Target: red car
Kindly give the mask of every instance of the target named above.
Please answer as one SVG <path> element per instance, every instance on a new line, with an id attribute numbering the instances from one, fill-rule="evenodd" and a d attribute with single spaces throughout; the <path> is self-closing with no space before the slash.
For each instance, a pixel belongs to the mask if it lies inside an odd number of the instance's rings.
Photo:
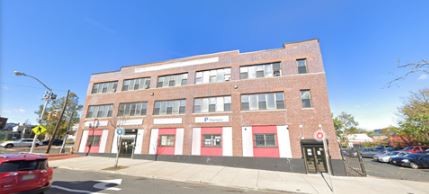
<path id="1" fill-rule="evenodd" d="M 18 154 L 0 154 L 0 194 L 23 193 L 42 193 L 50 187 L 53 176 L 53 169 L 48 166 L 48 161 L 46 156 L 33 154 L 23 153 Z"/>
<path id="2" fill-rule="evenodd" d="M 419 153 L 423 152 L 427 149 L 429 148 L 428 146 L 409 146 L 405 148 L 401 151 L 403 151 L 411 153 Z"/>

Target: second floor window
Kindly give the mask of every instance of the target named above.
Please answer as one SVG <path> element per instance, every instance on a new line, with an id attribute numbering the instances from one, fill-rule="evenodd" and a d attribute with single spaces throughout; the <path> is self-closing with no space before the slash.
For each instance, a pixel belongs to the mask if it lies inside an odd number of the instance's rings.
<path id="1" fill-rule="evenodd" d="M 217 112 L 222 112 L 231 111 L 231 96 L 224 96 L 220 97 L 216 97 L 198 98 L 194 99 L 194 113 L 198 113 Z"/>
<path id="2" fill-rule="evenodd" d="M 301 94 L 302 107 L 305 108 L 310 108 L 312 107 L 311 96 L 310 90 L 300 90 Z"/>
<path id="3" fill-rule="evenodd" d="M 182 100 L 173 100 L 159 101 L 155 101 L 154 110 L 153 114 L 156 115 L 165 115 L 184 114 L 185 112 L 185 108 L 186 100 L 184 99 L 180 99 Z"/>
<path id="4" fill-rule="evenodd" d="M 296 60 L 296 61 L 298 69 L 298 73 L 301 74 L 308 73 L 307 64 L 307 60 L 305 59 L 300 59 Z"/>
<path id="5" fill-rule="evenodd" d="M 158 77 L 157 87 L 160 88 L 165 87 L 169 87 L 182 86 L 187 84 L 188 74 L 189 73 L 185 73 L 181 74 L 171 75 L 162 76 Z"/>
<path id="6" fill-rule="evenodd" d="M 203 71 L 196 72 L 195 81 L 196 84 L 208 83 L 212 83 L 219 82 L 229 81 L 231 76 L 231 68 L 225 68 L 221 69 L 218 69 Z"/>
<path id="7" fill-rule="evenodd" d="M 103 93 L 112 93 L 116 92 L 117 85 L 118 81 L 110 81 L 112 82 L 95 83 L 94 84 L 91 92 L 92 94 Z"/>
<path id="8" fill-rule="evenodd" d="M 133 103 L 121 103 L 119 106 L 118 112 L 118 116 L 137 116 L 146 115 L 147 109 L 147 103 L 145 102 L 137 102 Z"/>
<path id="9" fill-rule="evenodd" d="M 283 109 L 285 108 L 284 101 L 284 96 L 283 92 L 278 92 L 274 93 L 266 93 L 254 94 L 242 95 L 241 98 L 241 110 L 268 110 Z"/>
<path id="10" fill-rule="evenodd" d="M 240 79 L 251 79 L 267 77 L 272 77 L 279 76 L 281 75 L 280 70 L 280 63 L 278 62 L 276 63 L 272 63 L 255 65 L 247 66 L 240 67 Z"/>
<path id="11" fill-rule="evenodd" d="M 135 79 L 127 79 L 123 81 L 122 91 L 138 90 L 143 89 L 149 89 L 150 87 L 150 78 L 137 78 Z"/>
<path id="12" fill-rule="evenodd" d="M 112 104 L 108 104 L 106 105 L 91 105 L 88 107 L 88 111 L 86 117 L 89 118 L 109 117 L 113 116 L 112 115 L 112 110 L 113 106 Z"/>
<path id="13" fill-rule="evenodd" d="M 276 146 L 275 134 L 255 134 L 255 146 L 258 147 L 272 147 Z"/>

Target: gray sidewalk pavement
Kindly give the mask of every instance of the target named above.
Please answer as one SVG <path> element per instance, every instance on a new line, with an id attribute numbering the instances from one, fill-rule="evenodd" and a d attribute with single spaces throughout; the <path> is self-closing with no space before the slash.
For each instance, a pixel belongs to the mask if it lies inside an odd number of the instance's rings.
<path id="1" fill-rule="evenodd" d="M 245 189 L 256 190 L 264 190 L 283 191 L 301 193 L 345 193 L 352 194 L 356 193 L 375 194 L 381 193 L 422 194 L 429 194 L 429 183 L 425 182 L 408 181 L 402 180 L 384 179 L 372 177 L 345 177 L 333 176 L 325 175 L 325 179 L 319 174 L 303 174 L 250 169 L 226 167 L 222 166 L 205 165 L 146 160 L 122 158 L 119 159 L 119 166 L 124 168 L 115 171 L 105 169 L 113 166 L 115 162 L 115 158 L 88 156 L 90 157 L 80 157 L 61 160 L 50 161 L 50 166 L 75 170 L 94 171 L 100 171 L 141 177 L 184 182 L 207 184 L 219 186 Z M 331 185 L 334 191 L 329 190 Z"/>

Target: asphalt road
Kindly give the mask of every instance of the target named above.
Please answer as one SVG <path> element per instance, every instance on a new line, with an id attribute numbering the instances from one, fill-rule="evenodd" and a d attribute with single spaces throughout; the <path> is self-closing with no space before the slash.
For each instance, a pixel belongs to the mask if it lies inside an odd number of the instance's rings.
<path id="1" fill-rule="evenodd" d="M 257 194 L 267 193 L 276 194 L 280 192 L 263 191 L 245 190 L 213 186 L 202 184 L 194 184 L 160 180 L 129 176 L 110 173 L 104 173 L 80 171 L 70 170 L 58 168 L 54 170 L 54 178 L 52 188 L 44 193 L 49 194 L 70 194 L 83 193 L 112 194 L 116 193 L 139 194 L 172 194 L 170 193 L 179 194 L 195 194 L 199 193 L 210 194 L 232 194 L 236 193 Z"/>
<path id="2" fill-rule="evenodd" d="M 382 163 L 371 160 L 373 159 L 364 158 L 365 166 L 368 175 L 370 176 L 386 178 L 392 179 L 409 180 L 414 181 L 429 182 L 429 169 L 413 169 L 406 167 L 402 167 L 393 165 L 386 163 Z"/>

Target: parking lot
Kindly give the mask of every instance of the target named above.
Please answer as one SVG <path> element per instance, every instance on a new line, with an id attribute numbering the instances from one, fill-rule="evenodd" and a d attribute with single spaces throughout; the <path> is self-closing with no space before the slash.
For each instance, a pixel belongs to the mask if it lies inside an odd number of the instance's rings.
<path id="1" fill-rule="evenodd" d="M 413 169 L 406 167 L 401 167 L 386 163 L 382 163 L 374 161 L 373 160 L 368 158 L 364 158 L 364 162 L 366 170 L 368 176 L 372 176 L 377 177 L 393 179 L 408 180 L 425 182 L 429 182 L 429 169 Z"/>

